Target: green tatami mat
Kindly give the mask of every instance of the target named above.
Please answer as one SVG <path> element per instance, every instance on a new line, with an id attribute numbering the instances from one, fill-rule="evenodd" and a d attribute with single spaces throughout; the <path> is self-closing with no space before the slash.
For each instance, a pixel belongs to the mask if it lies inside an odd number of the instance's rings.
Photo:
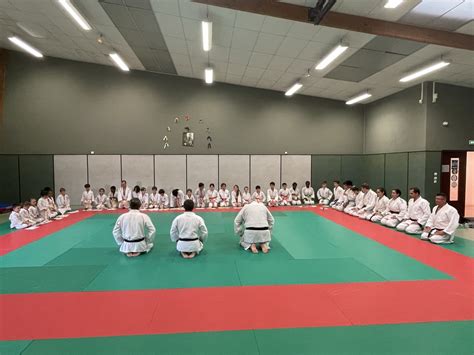
<path id="1" fill-rule="evenodd" d="M 40 354 L 152 354 L 168 355 L 175 354 L 209 355 L 251 355 L 255 354 L 268 355 L 362 354 L 423 354 L 471 355 L 474 351 L 474 342 L 472 336 L 474 332 L 474 322 L 452 322 L 365 326 L 318 328 L 280 329 L 201 333 L 115 337 L 47 340 L 38 340 L 31 343 L 23 353 L 31 355 Z M 19 354 L 19 350 L 26 342 L 0 342 L 0 349 L 11 350 L 2 354 Z M 14 351 L 17 343 L 17 352 Z"/>
<path id="2" fill-rule="evenodd" d="M 0 238 L 3 235 L 16 231 L 10 228 L 10 222 L 9 221 L 5 222 L 0 223 Z"/>
<path id="3" fill-rule="evenodd" d="M 81 291 L 103 270 L 104 266 L 73 266 L 51 267 L 46 267 L 20 268 L 0 268 L 0 291 L 2 294 L 13 293 L 45 292 L 74 291 Z"/>

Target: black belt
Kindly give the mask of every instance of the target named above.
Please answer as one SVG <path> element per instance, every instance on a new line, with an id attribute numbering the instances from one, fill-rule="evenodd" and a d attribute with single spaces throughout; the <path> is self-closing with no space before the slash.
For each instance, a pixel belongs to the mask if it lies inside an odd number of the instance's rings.
<path id="1" fill-rule="evenodd" d="M 199 240 L 199 238 L 179 238 L 178 241 L 195 241 Z"/>
<path id="2" fill-rule="evenodd" d="M 418 223 L 418 221 L 419 220 L 415 219 L 410 218 L 410 220 Z"/>
<path id="3" fill-rule="evenodd" d="M 267 230 L 270 228 L 268 227 L 246 227 L 246 230 L 254 230 L 258 231 L 263 230 Z"/>
<path id="4" fill-rule="evenodd" d="M 390 213 L 397 214 L 399 214 L 401 212 L 393 211 L 390 210 Z"/>
<path id="5" fill-rule="evenodd" d="M 139 238 L 141 239 L 130 240 L 124 239 L 125 242 L 132 243 L 137 243 L 145 240 L 145 238 Z"/>

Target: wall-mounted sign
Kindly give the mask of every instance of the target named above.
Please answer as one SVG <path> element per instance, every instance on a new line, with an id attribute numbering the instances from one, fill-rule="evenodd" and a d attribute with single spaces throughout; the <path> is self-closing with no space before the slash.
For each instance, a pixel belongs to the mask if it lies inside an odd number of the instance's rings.
<path id="1" fill-rule="evenodd" d="M 474 140 L 469 140 L 469 145 L 474 145 Z"/>
<path id="2" fill-rule="evenodd" d="M 452 201 L 458 201 L 459 177 L 460 179 L 459 172 L 459 158 L 451 158 L 450 163 L 450 187 L 449 200 Z"/>

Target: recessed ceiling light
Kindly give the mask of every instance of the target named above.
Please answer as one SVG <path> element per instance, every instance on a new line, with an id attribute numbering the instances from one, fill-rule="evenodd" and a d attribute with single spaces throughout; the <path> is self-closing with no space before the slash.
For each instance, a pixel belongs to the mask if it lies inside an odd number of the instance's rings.
<path id="1" fill-rule="evenodd" d="M 405 0 L 387 0 L 386 4 L 383 6 L 386 8 L 393 9 L 399 6 Z"/>
<path id="2" fill-rule="evenodd" d="M 300 89 L 302 88 L 303 84 L 302 84 L 299 82 L 297 82 L 285 92 L 285 96 L 291 96 L 295 93 Z"/>
<path id="3" fill-rule="evenodd" d="M 203 50 L 206 51 L 210 51 L 210 50 L 212 46 L 212 22 L 204 21 L 202 21 L 202 32 Z"/>
<path id="4" fill-rule="evenodd" d="M 351 105 L 359 102 L 371 97 L 372 96 L 370 93 L 366 92 L 366 93 L 361 94 L 355 97 L 350 99 L 347 101 L 346 102 L 347 105 Z"/>
<path id="5" fill-rule="evenodd" d="M 92 29 L 92 28 L 89 24 L 76 8 L 74 7 L 70 1 L 71 0 L 58 0 L 59 3 L 76 22 L 82 29 L 88 31 Z"/>
<path id="6" fill-rule="evenodd" d="M 38 58 L 42 58 L 43 56 L 43 54 L 33 47 L 19 38 L 15 36 L 13 36 L 8 38 L 10 41 L 16 45 L 21 48 L 25 51 Z"/>
<path id="7" fill-rule="evenodd" d="M 423 68 L 419 70 L 400 79 L 400 82 L 408 82 L 416 79 L 420 77 L 441 69 L 449 65 L 451 63 L 443 60 Z"/>
<path id="8" fill-rule="evenodd" d="M 213 68 L 206 68 L 205 71 L 205 82 L 208 84 L 212 84 L 213 82 Z"/>
<path id="9" fill-rule="evenodd" d="M 338 57 L 348 49 L 348 45 L 340 44 L 335 48 L 324 58 L 316 65 L 315 69 L 318 70 L 322 70 L 324 69 Z"/>

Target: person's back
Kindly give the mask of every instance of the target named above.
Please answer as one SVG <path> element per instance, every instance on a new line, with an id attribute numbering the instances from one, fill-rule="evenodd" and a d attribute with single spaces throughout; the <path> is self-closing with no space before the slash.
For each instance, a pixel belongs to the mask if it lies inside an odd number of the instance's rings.
<path id="1" fill-rule="evenodd" d="M 251 249 L 254 254 L 258 253 L 257 247 L 260 246 L 263 252 L 267 253 L 270 248 L 269 244 L 271 240 L 271 232 L 274 222 L 274 218 L 266 206 L 262 203 L 254 200 L 251 204 L 245 205 L 234 220 L 234 232 L 241 237 L 240 244 L 245 250 Z"/>

